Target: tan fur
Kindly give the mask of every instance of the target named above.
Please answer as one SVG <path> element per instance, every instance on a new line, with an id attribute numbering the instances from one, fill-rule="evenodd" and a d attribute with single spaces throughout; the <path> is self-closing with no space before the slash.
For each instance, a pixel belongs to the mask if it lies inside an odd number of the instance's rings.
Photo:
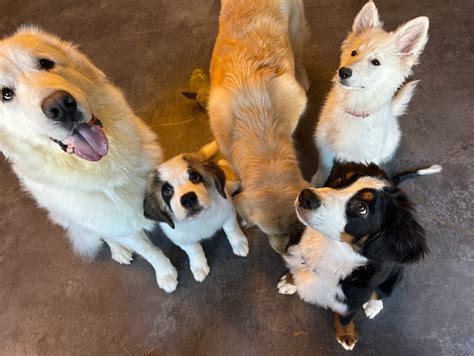
<path id="1" fill-rule="evenodd" d="M 235 201 L 238 211 L 248 223 L 255 224 L 270 237 L 272 246 L 279 252 L 283 251 L 296 219 L 293 202 L 300 190 L 308 184 L 302 179 L 292 141 L 292 135 L 306 106 L 305 88 L 309 85 L 302 64 L 302 45 L 306 33 L 302 1 L 243 0 L 239 1 L 223 1 L 220 17 L 219 33 L 214 50 L 211 65 L 211 89 L 209 107 L 211 127 L 221 152 L 229 160 L 242 181 L 242 192 L 236 196 Z"/>

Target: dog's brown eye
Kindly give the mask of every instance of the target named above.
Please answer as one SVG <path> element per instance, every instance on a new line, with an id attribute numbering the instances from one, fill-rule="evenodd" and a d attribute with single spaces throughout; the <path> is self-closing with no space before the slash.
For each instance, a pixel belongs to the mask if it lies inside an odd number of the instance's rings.
<path id="1" fill-rule="evenodd" d="M 39 62 L 41 69 L 48 70 L 53 69 L 55 65 L 55 62 L 51 60 L 45 58 L 41 58 L 40 60 L 39 58 Z"/>
<path id="2" fill-rule="evenodd" d="M 352 55 L 353 57 L 357 55 L 357 51 L 355 50 L 354 49 L 351 53 L 351 57 Z"/>
<path id="3" fill-rule="evenodd" d="M 336 183 L 334 184 L 340 184 L 342 181 L 342 176 L 341 178 L 340 176 L 336 178 L 334 182 Z"/>
<path id="4" fill-rule="evenodd" d="M 381 63 L 376 59 L 374 59 L 370 62 L 375 66 L 379 66 Z"/>
<path id="5" fill-rule="evenodd" d="M 166 183 L 162 186 L 162 194 L 164 198 L 169 198 L 174 194 L 174 190 L 172 186 L 170 184 Z"/>
<path id="6" fill-rule="evenodd" d="M 355 207 L 356 210 L 358 214 L 362 215 L 366 215 L 368 210 L 366 204 L 362 203 L 357 203 Z"/>
<path id="7" fill-rule="evenodd" d="M 200 174 L 195 171 L 190 171 L 189 174 L 189 178 L 192 183 L 200 183 L 202 180 L 202 178 Z"/>
<path id="8" fill-rule="evenodd" d="M 10 88 L 5 87 L 5 88 L 2 89 L 2 100 L 5 101 L 9 101 L 13 98 L 14 94 L 14 91 Z"/>

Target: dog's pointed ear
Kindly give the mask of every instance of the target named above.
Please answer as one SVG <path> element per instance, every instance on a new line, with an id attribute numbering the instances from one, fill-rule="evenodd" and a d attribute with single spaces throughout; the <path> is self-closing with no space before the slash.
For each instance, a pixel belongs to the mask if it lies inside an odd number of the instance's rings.
<path id="1" fill-rule="evenodd" d="M 175 225 L 173 221 L 169 215 L 161 206 L 161 187 L 162 183 L 159 179 L 158 172 L 154 172 L 149 175 L 145 197 L 143 205 L 144 211 L 144 216 L 147 218 L 155 221 L 167 223 L 170 227 L 174 229 Z"/>
<path id="2" fill-rule="evenodd" d="M 404 193 L 399 188 L 386 188 L 384 191 L 387 200 L 385 209 L 386 213 L 386 219 L 380 231 L 370 238 L 365 248 L 368 256 L 372 256 L 379 260 L 389 260 L 400 263 L 412 263 L 421 259 L 429 252 L 425 238 L 425 231 L 417 222 L 413 214 L 412 204 Z"/>
<path id="3" fill-rule="evenodd" d="M 361 33 L 370 28 L 382 27 L 383 23 L 380 20 L 377 8 L 373 2 L 369 0 L 362 8 L 356 16 L 353 23 L 352 29 L 353 33 L 357 35 Z"/>
<path id="4" fill-rule="evenodd" d="M 225 199 L 227 199 L 227 195 L 225 189 L 225 185 L 226 179 L 224 171 L 214 162 L 211 160 L 207 160 L 202 163 L 202 165 L 208 176 L 210 176 L 217 190 L 221 196 Z"/>
<path id="5" fill-rule="evenodd" d="M 399 51 L 400 56 L 410 59 L 410 65 L 416 64 L 419 56 L 423 50 L 428 40 L 429 19 L 423 15 L 422 17 L 418 17 L 400 26 L 394 33 L 394 39 Z"/>

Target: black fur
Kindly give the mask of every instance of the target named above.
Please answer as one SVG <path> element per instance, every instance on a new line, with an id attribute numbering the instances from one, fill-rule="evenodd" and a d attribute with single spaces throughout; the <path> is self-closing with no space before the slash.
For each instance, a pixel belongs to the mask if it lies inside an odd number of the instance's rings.
<path id="1" fill-rule="evenodd" d="M 226 179 L 224 171 L 214 162 L 211 160 L 207 160 L 202 163 L 202 165 L 204 169 L 211 178 L 217 190 L 221 196 L 225 199 L 227 199 L 227 196 L 225 190 L 225 185 Z"/>
<path id="2" fill-rule="evenodd" d="M 352 236 L 359 249 L 359 253 L 369 259 L 367 264 L 355 270 L 346 278 L 340 282 L 343 291 L 346 297 L 348 312 L 341 319 L 342 324 L 349 323 L 362 305 L 369 300 L 374 292 L 381 298 L 390 296 L 394 288 L 401 279 L 403 274 L 403 265 L 415 262 L 423 258 L 428 251 L 424 234 L 424 230 L 415 219 L 412 204 L 404 192 L 397 187 L 384 171 L 374 164 L 367 165 L 355 163 L 340 163 L 335 165 L 325 186 L 339 189 L 350 185 L 363 176 L 370 176 L 386 180 L 389 186 L 382 190 L 368 189 L 361 190 L 350 199 L 346 207 L 346 213 L 347 223 L 344 231 Z M 368 213 L 363 215 L 357 214 L 357 210 L 352 208 L 358 204 L 365 204 Z"/>

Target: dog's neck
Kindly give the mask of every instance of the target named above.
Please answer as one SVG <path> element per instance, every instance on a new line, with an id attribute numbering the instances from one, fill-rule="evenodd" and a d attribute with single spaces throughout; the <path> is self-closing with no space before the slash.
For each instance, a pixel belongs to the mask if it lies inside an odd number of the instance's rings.
<path id="1" fill-rule="evenodd" d="M 340 107 L 348 114 L 357 119 L 363 119 L 372 116 L 382 108 L 390 105 L 393 93 L 382 93 L 367 91 L 359 91 L 343 89 L 337 83 L 334 88 L 336 95 L 335 97 L 339 107 Z"/>

